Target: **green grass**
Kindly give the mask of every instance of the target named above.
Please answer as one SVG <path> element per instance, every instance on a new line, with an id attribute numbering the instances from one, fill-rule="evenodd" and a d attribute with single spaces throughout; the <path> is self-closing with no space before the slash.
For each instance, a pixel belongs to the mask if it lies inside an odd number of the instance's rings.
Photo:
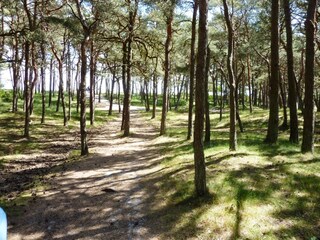
<path id="1" fill-rule="evenodd" d="M 212 129 L 211 134 L 211 142 L 205 146 L 205 151 L 207 170 L 207 185 L 210 193 L 209 197 L 198 200 L 194 197 L 194 181 L 193 150 L 191 141 L 186 141 L 187 129 L 187 114 L 172 112 L 168 113 L 168 127 L 166 137 L 170 138 L 165 142 L 156 145 L 161 149 L 161 154 L 166 156 L 162 162 L 163 168 L 161 181 L 156 182 L 159 188 L 158 200 L 166 202 L 162 206 L 152 210 L 153 214 L 159 217 L 159 224 L 164 226 L 159 234 L 165 239 L 309 239 L 320 236 L 320 205 L 320 161 L 319 138 L 315 138 L 316 151 L 314 156 L 300 153 L 300 145 L 288 143 L 288 131 L 279 133 L 279 140 L 277 144 L 269 145 L 263 143 L 266 133 L 267 126 L 268 112 L 260 109 L 254 109 L 252 116 L 248 111 L 241 112 L 242 119 L 245 131 L 238 134 L 239 149 L 235 152 L 229 152 L 228 138 L 229 130 L 229 117 L 226 113 L 220 123 L 218 114 L 211 114 Z"/>

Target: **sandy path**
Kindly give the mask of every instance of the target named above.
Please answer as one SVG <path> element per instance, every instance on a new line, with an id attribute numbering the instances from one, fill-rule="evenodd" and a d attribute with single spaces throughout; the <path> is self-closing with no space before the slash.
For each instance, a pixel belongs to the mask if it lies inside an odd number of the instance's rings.
<path id="1" fill-rule="evenodd" d="M 138 113 L 133 113 L 131 119 L 131 127 L 132 136 L 128 138 L 119 138 L 120 120 L 110 123 L 100 132 L 89 140 L 91 154 L 88 158 L 66 165 L 55 173 L 54 177 L 50 179 L 50 188 L 44 192 L 37 192 L 33 201 L 25 207 L 23 215 L 15 219 L 9 219 L 9 240 L 26 239 L 150 239 L 151 235 L 145 226 L 145 207 L 150 208 L 150 195 L 156 193 L 156 187 L 147 179 L 160 171 L 159 164 L 160 156 L 154 143 L 158 133 L 154 128 L 141 118 Z"/>

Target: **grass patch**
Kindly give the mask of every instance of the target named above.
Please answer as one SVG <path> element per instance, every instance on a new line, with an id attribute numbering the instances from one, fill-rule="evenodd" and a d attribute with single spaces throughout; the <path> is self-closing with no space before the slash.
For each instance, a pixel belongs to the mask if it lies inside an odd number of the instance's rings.
<path id="1" fill-rule="evenodd" d="M 247 110 L 241 113 L 244 129 L 243 133 L 238 132 L 238 140 L 239 148 L 237 152 L 229 152 L 229 117 L 226 113 L 220 122 L 218 114 L 211 114 L 211 142 L 205 146 L 205 151 L 207 171 L 207 185 L 212 198 L 208 203 L 194 198 L 194 181 L 193 150 L 191 141 L 185 141 L 187 134 L 187 113 L 169 112 L 168 117 L 167 141 L 156 144 L 162 155 L 166 156 L 162 162 L 163 168 L 161 180 L 156 183 L 160 190 L 157 198 L 166 204 L 153 210 L 152 214 L 156 215 L 158 222 L 166 227 L 156 230 L 163 239 L 314 239 L 320 235 L 320 209 L 319 205 L 320 197 L 320 152 L 317 146 L 314 156 L 300 153 L 300 145 L 289 143 L 289 131 L 279 132 L 279 140 L 277 144 L 269 145 L 263 143 L 266 134 L 268 114 L 267 110 L 255 109 L 252 116 Z M 316 134 L 315 147 L 320 143 Z M 318 122 L 315 129 L 319 129 Z"/>

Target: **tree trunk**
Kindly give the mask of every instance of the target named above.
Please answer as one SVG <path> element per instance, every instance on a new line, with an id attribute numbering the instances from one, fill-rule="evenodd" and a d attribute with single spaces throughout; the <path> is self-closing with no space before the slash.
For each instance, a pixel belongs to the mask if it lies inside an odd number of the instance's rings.
<path id="1" fill-rule="evenodd" d="M 122 79 L 123 91 L 125 95 L 127 91 L 126 89 L 127 87 L 126 75 L 127 69 L 126 71 L 127 65 L 127 43 L 125 40 L 122 44 Z M 124 123 L 125 115 L 125 111 L 123 111 L 122 114 L 122 119 L 121 130 L 124 130 Z M 125 107 L 126 101 L 123 101 L 123 110 L 126 109 L 126 105 Z M 120 93 L 121 92 L 117 93 L 120 94 Z M 120 99 L 119 97 L 118 100 Z"/>
<path id="2" fill-rule="evenodd" d="M 84 38 L 81 43 L 81 74 L 80 79 L 81 77 L 80 84 L 80 124 L 81 144 L 81 156 L 86 155 L 89 153 L 88 148 L 87 138 L 86 121 L 86 75 L 87 63 L 86 52 L 87 36 L 84 36 Z"/>
<path id="3" fill-rule="evenodd" d="M 163 92 L 162 111 L 161 122 L 160 131 L 160 135 L 164 135 L 166 132 L 166 120 L 168 104 L 168 89 L 170 73 L 170 48 L 172 40 L 172 33 L 173 35 L 172 28 L 174 10 L 174 6 L 173 4 L 170 8 L 166 21 L 166 27 L 167 35 L 165 45 L 165 54 L 164 69 L 165 73 L 164 78 Z"/>
<path id="4" fill-rule="evenodd" d="M 13 87 L 13 92 L 12 107 L 12 111 L 13 113 L 17 112 L 18 108 L 18 86 L 20 75 L 20 67 L 19 50 L 19 41 L 17 35 L 15 35 L 14 40 L 14 45 L 12 50 L 14 55 L 14 62 L 12 63 Z"/>
<path id="5" fill-rule="evenodd" d="M 30 115 L 34 114 L 33 113 L 34 107 L 34 98 L 36 86 L 38 82 L 39 77 L 38 74 L 38 67 L 36 53 L 37 50 L 34 42 L 32 42 L 31 47 L 32 67 L 33 71 L 30 71 L 30 75 L 29 80 L 33 79 L 32 80 L 31 82 L 30 97 L 30 102 L 29 106 L 30 110 Z"/>
<path id="6" fill-rule="evenodd" d="M 287 103 L 286 99 L 285 84 L 284 80 L 282 75 L 280 73 L 279 81 L 280 79 L 279 84 L 281 97 L 283 110 L 283 122 L 280 127 L 281 130 L 284 131 L 288 129 L 289 128 L 288 124 L 287 113 Z"/>
<path id="7" fill-rule="evenodd" d="M 249 94 L 248 92 L 249 101 L 249 105 L 250 113 L 252 113 L 252 96 L 251 79 L 251 65 L 250 56 L 251 55 L 247 54 L 247 76 L 248 86 Z"/>
<path id="8" fill-rule="evenodd" d="M 232 24 L 229 13 L 228 6 L 226 2 L 226 0 L 223 0 L 224 10 L 224 14 L 228 30 L 228 55 L 227 64 L 229 80 L 230 92 L 230 124 L 229 143 L 229 147 L 230 151 L 234 151 L 237 150 L 237 144 L 236 123 L 236 101 L 235 97 L 236 93 L 235 82 L 235 78 L 233 69 L 234 55 L 234 32 Z"/>
<path id="9" fill-rule="evenodd" d="M 50 67 L 49 82 L 49 98 L 48 107 L 51 107 L 52 101 L 53 81 L 53 70 L 54 72 L 53 68 L 54 70 L 53 65 L 54 65 L 53 60 L 53 56 L 50 61 Z"/>
<path id="10" fill-rule="evenodd" d="M 185 84 L 185 77 L 183 74 L 182 79 L 180 85 L 179 87 L 178 85 L 177 101 L 176 99 L 175 106 L 175 110 L 179 110 L 178 109 L 181 99 L 183 88 Z"/>
<path id="11" fill-rule="evenodd" d="M 150 110 L 150 106 L 149 95 L 149 91 L 148 84 L 149 84 L 147 80 L 145 78 L 144 82 L 145 88 L 145 104 L 146 112 L 149 112 Z"/>
<path id="12" fill-rule="evenodd" d="M 94 117 L 95 109 L 95 81 L 96 63 L 96 54 L 94 48 L 94 41 L 91 41 L 91 46 L 90 53 L 91 51 L 90 60 L 90 88 L 89 86 L 90 92 L 90 125 L 93 125 L 95 116 Z"/>
<path id="13" fill-rule="evenodd" d="M 297 93 L 295 77 L 294 68 L 293 45 L 292 35 L 291 16 L 291 11 L 289 3 L 289 0 L 283 0 L 283 5 L 285 17 L 286 36 L 287 42 L 287 48 L 286 46 L 287 54 L 287 68 L 288 82 L 289 90 L 288 95 L 290 114 L 290 134 L 289 141 L 293 143 L 298 143 L 299 141 L 298 128 L 297 105 Z"/>
<path id="14" fill-rule="evenodd" d="M 46 55 L 44 43 L 42 43 L 41 46 L 41 55 L 42 59 L 41 70 L 41 84 L 42 104 L 42 113 L 41 122 L 42 124 L 45 123 L 45 118 L 46 106 L 46 102 L 45 104 L 46 99 L 45 78 L 45 64 L 46 62 L 45 53 Z"/>
<path id="15" fill-rule="evenodd" d="M 190 139 L 192 134 L 193 116 L 193 112 L 194 92 L 194 85 L 195 65 L 195 52 L 196 32 L 197 16 L 199 0 L 194 0 L 193 14 L 192 23 L 191 47 L 190 62 L 190 81 L 189 88 L 190 86 L 189 93 L 189 100 L 188 121 L 188 132 L 187 137 L 188 141 Z"/>
<path id="16" fill-rule="evenodd" d="M 271 23 L 271 71 L 270 86 L 269 99 L 270 103 L 269 114 L 268 128 L 267 135 L 265 141 L 267 143 L 276 143 L 278 138 L 278 134 L 279 112 L 278 98 L 279 86 L 279 0 L 272 0 Z"/>
<path id="17" fill-rule="evenodd" d="M 223 76 L 221 76 L 220 83 L 220 106 L 219 117 L 219 121 L 222 121 L 222 117 L 224 104 L 223 97 Z"/>
<path id="18" fill-rule="evenodd" d="M 209 87 L 208 89 L 209 81 L 209 74 L 210 62 L 210 58 L 211 52 L 209 46 L 207 48 L 206 64 L 205 71 L 205 81 L 204 85 L 205 89 L 204 91 L 205 101 L 205 137 L 204 141 L 205 143 L 209 143 L 210 141 L 211 126 L 210 121 L 210 111 L 209 92 Z"/>
<path id="19" fill-rule="evenodd" d="M 108 115 L 111 116 L 112 114 L 113 103 L 114 87 L 116 79 L 115 78 L 115 72 L 116 71 L 112 72 L 112 77 L 111 88 L 110 95 L 109 106 L 109 110 Z"/>
<path id="20" fill-rule="evenodd" d="M 30 136 L 30 131 L 29 133 L 30 125 L 30 118 L 29 99 L 30 95 L 29 72 L 29 59 L 30 47 L 30 43 L 27 39 L 25 43 L 25 67 L 24 86 L 24 100 L 25 118 L 24 133 L 24 137 L 29 138 Z"/>
<path id="21" fill-rule="evenodd" d="M 203 141 L 204 118 L 205 96 L 205 78 L 207 47 L 207 22 L 208 4 L 208 0 L 199 0 L 199 19 L 198 42 L 197 67 L 196 70 L 196 82 L 195 101 L 196 99 L 195 108 L 195 114 L 194 137 L 194 141 L 193 145 L 194 151 L 195 177 L 195 190 L 197 195 L 201 196 L 205 195 L 208 191 L 206 185 L 206 175 L 204 150 Z"/>
<path id="22" fill-rule="evenodd" d="M 72 100 L 71 87 L 71 64 L 72 66 L 71 60 L 71 56 L 70 47 L 71 43 L 69 42 L 68 41 L 67 52 L 67 83 L 68 101 L 68 109 L 67 120 L 69 121 L 71 118 L 71 104 Z"/>
<path id="23" fill-rule="evenodd" d="M 314 129 L 315 123 L 314 100 L 314 70 L 315 48 L 315 39 L 317 31 L 316 13 L 317 5 L 317 0 L 309 0 L 308 3 L 307 18 L 305 22 L 306 34 L 306 47 L 305 70 L 305 102 L 304 113 L 303 136 L 302 145 L 301 150 L 303 153 L 308 152 L 314 153 Z"/>
<path id="24" fill-rule="evenodd" d="M 152 117 L 150 118 L 154 119 L 156 115 L 157 98 L 157 76 L 156 71 L 158 60 L 157 58 L 156 62 L 156 66 L 153 74 L 153 104 Z"/>

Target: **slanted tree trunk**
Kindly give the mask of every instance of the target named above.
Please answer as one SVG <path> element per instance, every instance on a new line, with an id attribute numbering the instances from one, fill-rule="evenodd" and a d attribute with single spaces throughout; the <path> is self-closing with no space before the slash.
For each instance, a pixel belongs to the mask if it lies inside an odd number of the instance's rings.
<path id="1" fill-rule="evenodd" d="M 265 141 L 267 143 L 276 143 L 278 138 L 279 109 L 278 97 L 279 87 L 279 0 L 272 0 L 271 21 L 271 74 L 270 83 L 269 99 L 270 103 L 269 114 L 268 128 L 267 135 Z"/>
<path id="2" fill-rule="evenodd" d="M 206 176 L 205 161 L 203 140 L 204 118 L 205 96 L 205 79 L 207 47 L 207 24 L 208 4 L 208 0 L 199 0 L 199 20 L 198 41 L 198 45 L 197 64 L 196 73 L 195 110 L 194 140 L 193 146 L 194 150 L 195 177 L 195 190 L 197 195 L 201 196 L 205 195 L 208 191 L 206 185 Z"/>
<path id="3" fill-rule="evenodd" d="M 194 0 L 193 11 L 192 25 L 191 42 L 190 66 L 190 81 L 189 88 L 190 86 L 189 93 L 189 100 L 188 121 L 188 130 L 187 137 L 188 141 L 190 139 L 192 134 L 193 116 L 193 112 L 194 92 L 194 85 L 195 65 L 195 50 L 196 34 L 196 30 L 198 6 L 198 1 L 200 0 Z"/>
<path id="4" fill-rule="evenodd" d="M 286 36 L 287 42 L 287 48 L 286 46 L 287 54 L 287 69 L 289 92 L 288 92 L 290 115 L 290 134 L 289 141 L 293 143 L 298 143 L 299 141 L 298 125 L 297 108 L 297 93 L 295 77 L 294 68 L 293 45 L 292 35 L 291 16 L 291 11 L 290 7 L 289 0 L 283 0 L 283 5 L 285 17 Z"/>
<path id="5" fill-rule="evenodd" d="M 304 113 L 303 136 L 301 150 L 303 153 L 308 152 L 314 153 L 314 129 L 315 123 L 314 100 L 314 71 L 315 49 L 315 39 L 317 31 L 316 13 L 317 5 L 317 0 L 309 0 L 308 3 L 307 18 L 305 22 L 306 34 L 306 47 L 305 70 L 305 102 Z"/>
<path id="6" fill-rule="evenodd" d="M 228 53 L 227 64 L 229 80 L 230 92 L 230 124 L 229 143 L 229 147 L 230 151 L 234 151 L 237 150 L 237 144 L 236 123 L 236 101 L 235 97 L 236 93 L 235 83 L 235 79 L 233 67 L 234 57 L 234 32 L 232 24 L 229 13 L 228 6 L 226 0 L 223 0 L 224 10 L 224 14 L 228 30 Z"/>

